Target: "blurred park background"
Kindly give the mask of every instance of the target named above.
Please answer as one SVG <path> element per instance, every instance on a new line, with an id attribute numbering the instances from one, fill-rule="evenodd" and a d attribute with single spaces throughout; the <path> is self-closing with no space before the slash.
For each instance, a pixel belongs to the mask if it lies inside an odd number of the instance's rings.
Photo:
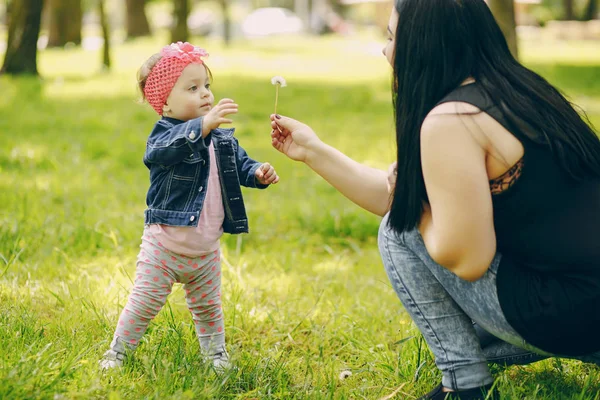
<path id="1" fill-rule="evenodd" d="M 309 123 L 323 140 L 364 163 L 384 169 L 393 161 L 395 152 L 389 66 L 381 53 L 392 2 L 372 0 L 10 0 L 0 3 L 0 333 L 0 399 L 412 399 L 436 385 L 440 378 L 427 348 L 390 287 L 375 244 L 380 219 L 354 206 L 303 165 L 292 163 L 270 147 L 269 114 L 273 112 L 275 92 L 269 78 L 281 74 L 289 85 L 279 91 L 278 112 Z M 187 40 L 208 50 L 215 98 L 232 97 L 241 106 L 234 123 L 237 138 L 253 158 L 274 164 L 282 181 L 265 191 L 244 190 L 250 221 L 250 235 L 223 237 L 223 296 L 228 345 L 238 368 L 219 376 L 200 363 L 199 349 L 180 286 L 151 326 L 133 360 L 121 371 L 102 375 L 96 363 L 107 347 L 130 288 L 142 229 L 148 173 L 142 161 L 147 136 L 157 117 L 149 106 L 140 103 L 134 74 L 147 57 L 174 40 Z M 490 0 L 490 5 L 520 61 L 549 80 L 585 112 L 596 127 L 600 126 L 600 32 L 597 0 Z M 575 361 L 549 359 L 529 366 L 495 370 L 503 399 L 600 399 L 600 370 Z"/>

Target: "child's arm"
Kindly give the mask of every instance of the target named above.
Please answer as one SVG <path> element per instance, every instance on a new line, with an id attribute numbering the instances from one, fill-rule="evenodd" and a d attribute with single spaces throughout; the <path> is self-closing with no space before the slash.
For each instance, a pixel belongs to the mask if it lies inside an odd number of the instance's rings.
<path id="1" fill-rule="evenodd" d="M 203 117 L 199 117 L 174 126 L 162 121 L 157 123 L 148 141 L 144 160 L 145 164 L 152 163 L 169 166 L 179 163 L 192 154 L 207 149 L 210 144 L 210 139 L 207 138 L 210 132 L 224 123 L 230 123 L 233 121 L 225 116 L 237 113 L 238 106 L 232 99 L 223 99 Z"/>
<path id="2" fill-rule="evenodd" d="M 263 164 L 250 158 L 244 149 L 239 144 L 236 138 L 234 137 L 237 150 L 236 158 L 238 173 L 241 185 L 246 187 L 262 189 L 267 188 L 270 184 L 264 184 L 259 181 L 256 176 L 259 169 Z M 277 183 L 278 179 L 272 183 Z"/>
<path id="3" fill-rule="evenodd" d="M 166 166 L 170 166 L 179 163 L 192 154 L 197 153 L 208 148 L 211 140 L 202 136 L 202 130 L 203 116 L 177 125 L 171 126 L 161 121 L 157 123 L 148 140 L 144 157 L 145 164 L 158 164 Z"/>

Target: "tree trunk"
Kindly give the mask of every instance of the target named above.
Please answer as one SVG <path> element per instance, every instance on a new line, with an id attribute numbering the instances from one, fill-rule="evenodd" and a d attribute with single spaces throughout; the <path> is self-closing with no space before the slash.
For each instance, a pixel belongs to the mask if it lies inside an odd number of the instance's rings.
<path id="1" fill-rule="evenodd" d="M 111 64 L 110 57 L 110 33 L 109 29 L 108 20 L 105 11 L 104 0 L 99 0 L 98 6 L 99 6 L 100 21 L 104 43 L 103 46 L 103 69 L 107 70 L 110 69 Z"/>
<path id="2" fill-rule="evenodd" d="M 564 12 L 564 19 L 567 20 L 573 20 L 574 18 L 574 11 L 573 0 L 563 0 Z"/>
<path id="3" fill-rule="evenodd" d="M 4 20 L 0 22 L 4 24 L 5 26 L 9 26 L 10 21 L 11 7 L 12 2 L 8 0 L 6 0 L 5 3 L 5 11 Z"/>
<path id="4" fill-rule="evenodd" d="M 310 9 L 309 0 L 295 0 L 294 3 L 294 11 L 302 21 L 305 27 L 308 27 L 310 23 L 310 14 L 309 16 Z"/>
<path id="5" fill-rule="evenodd" d="M 39 35 L 43 5 L 43 0 L 13 0 L 11 7 L 10 22 L 8 29 L 8 37 L 4 63 L 0 72 L 14 75 L 21 74 L 25 74 L 38 75 L 37 66 L 37 43 Z"/>
<path id="6" fill-rule="evenodd" d="M 81 44 L 82 14 L 81 0 L 48 0 L 49 2 L 47 9 L 49 16 L 49 28 L 48 47 L 61 47 L 70 42 L 78 45 Z"/>
<path id="7" fill-rule="evenodd" d="M 187 20 L 189 13 L 189 7 L 188 0 L 173 0 L 174 7 L 173 14 L 173 25 L 171 31 L 171 42 L 175 42 L 180 41 L 184 42 L 188 40 L 189 34 L 187 24 Z"/>
<path id="8" fill-rule="evenodd" d="M 130 39 L 143 36 L 148 36 L 151 34 L 149 25 L 145 10 L 145 6 L 146 0 L 126 0 L 126 11 L 127 9 L 126 21 L 127 39 Z"/>
<path id="9" fill-rule="evenodd" d="M 595 19 L 598 13 L 598 0 L 589 0 L 584 12 L 583 19 L 585 21 L 589 21 Z"/>
<path id="10" fill-rule="evenodd" d="M 515 11 L 513 0 L 490 0 L 489 3 L 490 8 L 504 35 L 507 41 L 510 50 L 515 59 L 518 59 L 518 51 L 516 30 Z"/>
<path id="11" fill-rule="evenodd" d="M 83 17 L 82 4 L 82 0 L 68 0 L 70 9 L 68 13 L 67 34 L 67 43 L 71 42 L 77 45 L 80 45 L 82 40 L 82 21 Z"/>
<path id="12" fill-rule="evenodd" d="M 221 7 L 223 19 L 223 35 L 225 45 L 228 46 L 231 41 L 231 22 L 229 8 L 229 0 L 219 0 Z"/>

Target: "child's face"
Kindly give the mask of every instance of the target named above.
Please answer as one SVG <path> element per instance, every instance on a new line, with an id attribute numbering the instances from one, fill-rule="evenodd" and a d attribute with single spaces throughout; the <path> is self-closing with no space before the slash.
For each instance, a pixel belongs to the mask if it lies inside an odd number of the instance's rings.
<path id="1" fill-rule="evenodd" d="M 214 101 L 214 97 L 210 89 L 209 77 L 206 69 L 203 64 L 190 64 L 185 68 L 175 84 L 168 97 L 167 102 L 163 108 L 163 115 L 185 121 L 206 115 L 211 109 Z"/>

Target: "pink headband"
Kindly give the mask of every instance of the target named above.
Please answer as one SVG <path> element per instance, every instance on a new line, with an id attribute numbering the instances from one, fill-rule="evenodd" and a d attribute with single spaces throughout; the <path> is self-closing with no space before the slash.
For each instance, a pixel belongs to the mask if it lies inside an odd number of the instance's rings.
<path id="1" fill-rule="evenodd" d="M 163 107 L 173 87 L 184 69 L 191 63 L 203 64 L 201 57 L 207 57 L 208 53 L 204 49 L 194 46 L 187 42 L 178 42 L 162 48 L 160 55 L 162 57 L 151 70 L 147 78 L 144 90 L 144 95 L 148 102 L 159 115 L 163 115 Z"/>

